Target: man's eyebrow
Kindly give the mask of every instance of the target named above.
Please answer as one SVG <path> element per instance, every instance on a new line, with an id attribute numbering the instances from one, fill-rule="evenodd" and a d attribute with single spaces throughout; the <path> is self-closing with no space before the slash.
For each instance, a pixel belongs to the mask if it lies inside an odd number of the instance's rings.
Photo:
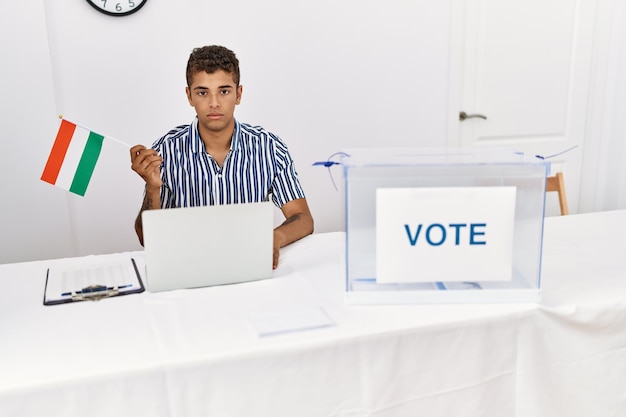
<path id="1" fill-rule="evenodd" d="M 231 85 L 224 85 L 222 86 L 217 87 L 218 90 L 225 89 L 232 89 L 235 87 Z M 201 86 L 197 86 L 192 89 L 194 90 L 209 90 L 209 87 Z"/>

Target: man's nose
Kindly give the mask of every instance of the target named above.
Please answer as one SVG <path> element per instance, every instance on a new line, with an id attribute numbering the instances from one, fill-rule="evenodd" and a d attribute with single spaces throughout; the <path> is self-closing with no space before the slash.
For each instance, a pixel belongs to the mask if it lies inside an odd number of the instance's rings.
<path id="1" fill-rule="evenodd" d="M 210 95 L 209 98 L 209 106 L 214 107 L 219 107 L 219 103 L 218 96 L 216 95 Z"/>

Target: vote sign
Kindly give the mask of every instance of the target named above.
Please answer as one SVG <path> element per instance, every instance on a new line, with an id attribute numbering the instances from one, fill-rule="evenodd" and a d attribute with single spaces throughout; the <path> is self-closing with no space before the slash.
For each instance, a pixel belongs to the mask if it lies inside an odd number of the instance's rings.
<path id="1" fill-rule="evenodd" d="M 442 282 L 467 281 L 506 281 L 512 279 L 512 259 L 516 187 L 443 187 L 439 188 L 381 188 L 376 190 L 376 282 L 381 283 Z"/>

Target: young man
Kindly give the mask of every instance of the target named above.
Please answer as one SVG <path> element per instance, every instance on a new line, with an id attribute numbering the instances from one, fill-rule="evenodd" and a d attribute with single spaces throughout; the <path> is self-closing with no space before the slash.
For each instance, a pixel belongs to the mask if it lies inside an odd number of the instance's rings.
<path id="1" fill-rule="evenodd" d="M 274 232 L 273 267 L 278 265 L 279 249 L 313 232 L 313 219 L 297 176 L 293 161 L 284 142 L 279 138 L 262 128 L 238 122 L 234 117 L 235 106 L 241 102 L 242 90 L 238 60 L 233 52 L 223 46 L 207 46 L 194 49 L 189 58 L 186 73 L 187 81 L 186 94 L 190 105 L 195 109 L 197 116 L 191 124 L 177 127 L 155 142 L 150 150 L 141 144 L 130 149 L 132 168 L 146 183 L 143 203 L 134 227 L 143 246 L 143 237 L 141 214 L 143 210 L 220 204 L 232 204 L 266 201 L 269 197 L 280 208 L 286 219 Z"/>

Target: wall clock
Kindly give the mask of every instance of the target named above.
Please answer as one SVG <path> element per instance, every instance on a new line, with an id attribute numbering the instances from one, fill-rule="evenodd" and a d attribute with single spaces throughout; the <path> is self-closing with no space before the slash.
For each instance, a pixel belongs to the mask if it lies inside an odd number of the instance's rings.
<path id="1" fill-rule="evenodd" d="M 86 0 L 89 4 L 97 10 L 105 14 L 112 16 L 125 16 L 136 12 L 143 7 L 148 0 Z"/>

